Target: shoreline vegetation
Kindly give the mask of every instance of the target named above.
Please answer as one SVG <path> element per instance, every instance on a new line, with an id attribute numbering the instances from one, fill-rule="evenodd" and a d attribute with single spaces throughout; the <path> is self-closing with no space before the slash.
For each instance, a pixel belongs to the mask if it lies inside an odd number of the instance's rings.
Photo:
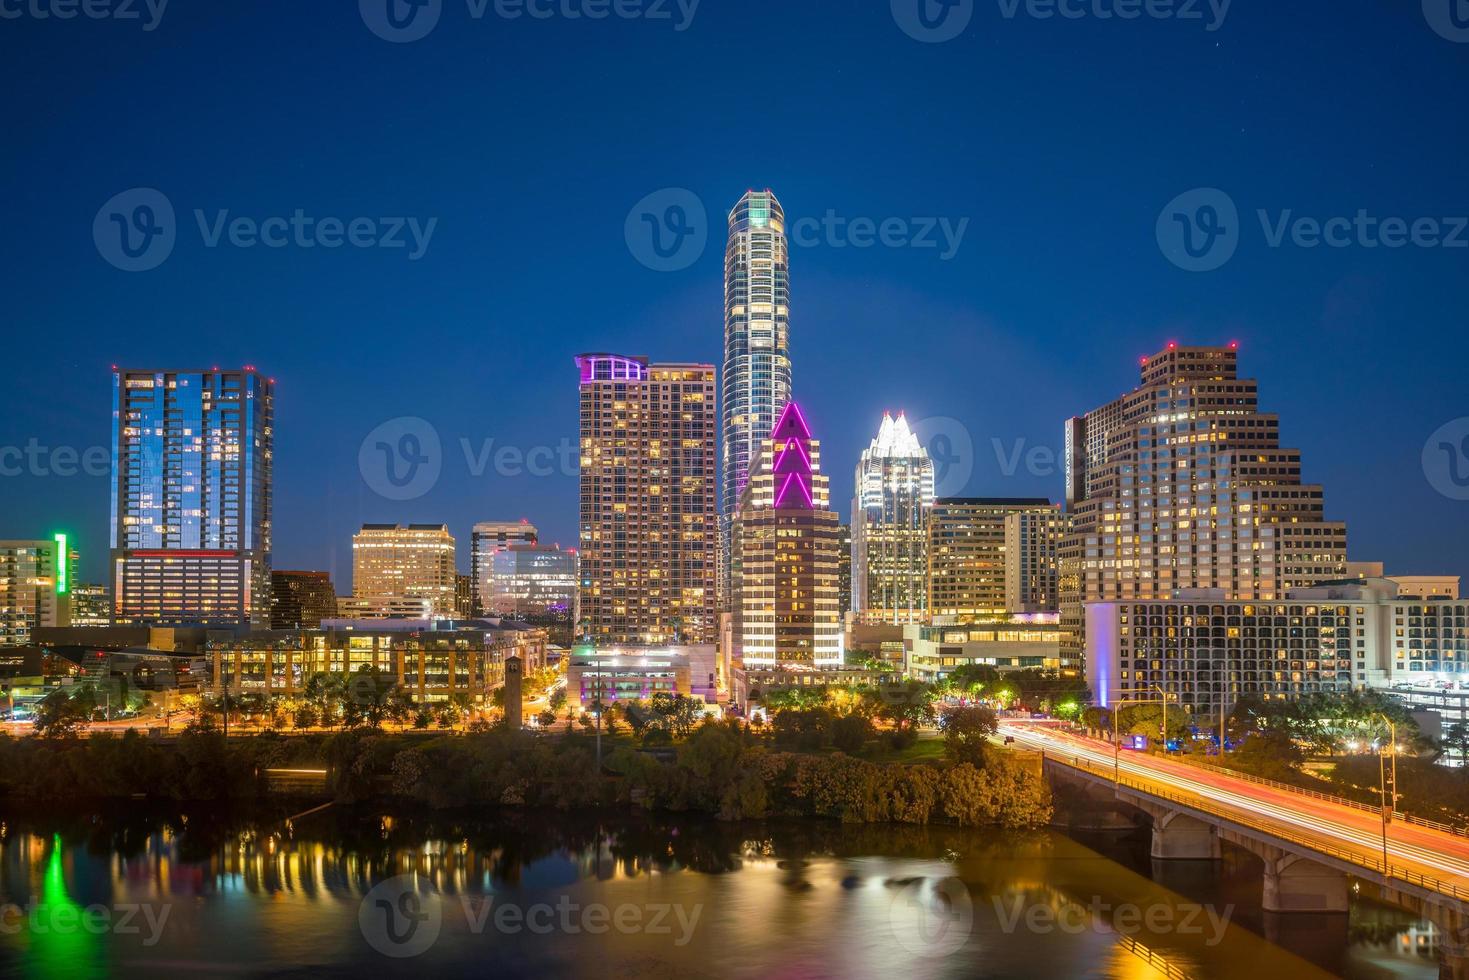
<path id="1" fill-rule="evenodd" d="M 547 735 L 490 726 L 459 734 L 416 732 L 388 733 L 366 726 L 329 734 L 257 734 L 229 737 L 205 719 L 171 738 L 150 738 L 136 731 L 83 738 L 0 737 L 0 796 L 19 802 L 52 803 L 135 799 L 183 802 L 248 802 L 269 797 L 267 770 L 325 770 L 324 797 L 339 803 L 412 803 L 445 810 L 459 807 L 647 810 L 654 812 L 703 814 L 724 821 L 776 818 L 805 818 L 855 824 L 938 824 L 1026 829 L 1046 826 L 1052 815 L 1050 791 L 1038 767 L 986 741 L 995 728 L 992 711 L 963 708 L 964 724 L 948 726 L 941 759 L 912 752 L 912 760 L 868 761 L 856 753 L 873 749 L 874 743 L 802 747 L 732 722 L 706 722 L 657 747 L 643 747 L 633 736 L 603 736 L 600 772 L 594 736 L 581 732 Z"/>

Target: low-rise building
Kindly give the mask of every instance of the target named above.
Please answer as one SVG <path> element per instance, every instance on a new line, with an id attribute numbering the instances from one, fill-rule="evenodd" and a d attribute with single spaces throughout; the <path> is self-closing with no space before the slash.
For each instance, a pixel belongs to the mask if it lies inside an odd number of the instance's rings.
<path id="1" fill-rule="evenodd" d="M 908 677 L 930 683 L 947 678 L 962 666 L 989 666 L 1001 671 L 1036 668 L 1059 669 L 1061 637 L 1058 613 L 1011 617 L 999 622 L 949 626 L 908 625 L 904 630 L 904 672 Z"/>
<path id="2" fill-rule="evenodd" d="M 614 646 L 599 648 L 584 644 L 575 648 L 568 659 L 566 689 L 569 703 L 579 707 L 588 707 L 600 698 L 603 703 L 646 700 L 659 693 L 680 694 L 699 698 L 712 704 L 717 698 L 717 657 L 714 643 L 660 647 Z"/>

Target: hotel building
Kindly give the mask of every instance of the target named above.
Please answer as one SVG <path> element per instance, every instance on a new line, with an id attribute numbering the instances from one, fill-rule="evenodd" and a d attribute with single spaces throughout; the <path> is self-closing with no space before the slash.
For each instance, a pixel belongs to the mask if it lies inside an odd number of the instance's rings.
<path id="1" fill-rule="evenodd" d="M 1236 348 L 1230 347 L 1181 347 L 1171 344 L 1162 352 L 1142 360 L 1140 385 L 1130 393 L 1066 424 L 1066 494 L 1071 526 L 1060 548 L 1064 660 L 1075 662 L 1085 645 L 1084 604 L 1170 599 L 1184 590 L 1218 589 L 1230 603 L 1281 603 L 1291 590 L 1345 576 L 1346 525 L 1325 520 L 1322 487 L 1303 483 L 1300 451 L 1281 447 L 1279 417 L 1260 411 L 1256 381 L 1238 377 Z"/>
<path id="2" fill-rule="evenodd" d="M 862 622 L 897 624 L 926 621 L 928 614 L 928 552 L 929 518 L 934 505 L 934 465 L 900 411 L 896 419 L 885 412 L 878 435 L 863 452 L 855 472 L 856 490 L 852 508 L 852 608 Z"/>
<path id="3" fill-rule="evenodd" d="M 248 367 L 242 370 L 173 371 L 119 370 L 114 372 L 111 514 L 111 559 L 115 622 L 122 624 L 190 624 L 265 627 L 270 619 L 271 496 L 273 385 Z"/>
<path id="4" fill-rule="evenodd" d="M 471 548 L 470 563 L 473 595 L 477 603 L 477 612 L 488 611 L 494 595 L 493 580 L 495 555 L 506 548 L 515 545 L 536 545 L 538 541 L 538 531 L 535 525 L 522 518 L 518 521 L 492 522 L 479 522 L 474 525 L 471 532 Z"/>
<path id="5" fill-rule="evenodd" d="M 786 404 L 746 485 L 732 531 L 735 550 L 731 579 L 736 656 L 745 666 L 802 669 L 837 667 L 842 664 L 842 629 L 839 594 L 839 516 L 829 508 L 829 478 L 820 472 L 820 444 L 812 435 L 796 402 Z"/>
<path id="6" fill-rule="evenodd" d="M 1016 511 L 1005 518 L 1005 604 L 1007 611 L 1013 614 L 1055 612 L 1059 611 L 1059 549 L 1068 524 L 1067 517 L 1058 506 L 1045 509 Z"/>
<path id="7" fill-rule="evenodd" d="M 707 364 L 650 364 L 646 358 L 595 353 L 578 355 L 580 420 L 580 596 L 582 635 L 596 643 L 661 644 L 681 642 L 713 644 L 718 631 L 716 608 L 717 549 L 715 368 Z"/>
<path id="8" fill-rule="evenodd" d="M 791 395 L 791 368 L 789 350 L 789 254 L 782 206 L 771 191 L 748 191 L 729 213 L 725 268 L 724 366 L 721 381 L 721 556 L 718 582 L 723 610 L 731 608 L 727 590 L 734 548 L 731 530 L 747 480 L 765 441 Z"/>
<path id="9" fill-rule="evenodd" d="M 960 623 L 1004 617 L 1008 609 L 1006 520 L 1028 514 L 1052 521 L 1059 513 L 1059 508 L 1042 498 L 942 498 L 935 501 L 928 523 L 928 611 L 933 622 Z"/>
<path id="10" fill-rule="evenodd" d="M 367 618 L 454 618 L 456 597 L 455 540 L 444 524 L 364 524 L 353 540 L 353 614 Z"/>
<path id="11" fill-rule="evenodd" d="M 52 540 L 0 540 L 0 647 L 21 646 L 33 642 L 35 629 L 71 625 L 70 577 L 72 565 L 64 534 L 57 534 Z"/>

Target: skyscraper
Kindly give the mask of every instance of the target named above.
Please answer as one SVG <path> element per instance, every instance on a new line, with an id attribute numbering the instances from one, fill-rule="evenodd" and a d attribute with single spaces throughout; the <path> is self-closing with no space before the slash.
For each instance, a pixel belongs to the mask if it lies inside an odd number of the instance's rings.
<path id="1" fill-rule="evenodd" d="M 111 534 L 112 589 L 117 624 L 192 624 L 265 627 L 269 624 L 273 437 L 273 384 L 248 367 L 241 370 L 119 370 L 114 372 Z"/>
<path id="2" fill-rule="evenodd" d="M 855 493 L 852 510 L 852 605 L 862 622 L 895 624 L 924 622 L 928 612 L 928 523 L 934 503 L 934 465 L 901 412 L 896 419 L 885 412 L 879 433 L 862 454 L 855 473 Z"/>
<path id="3" fill-rule="evenodd" d="M 374 618 L 400 617 L 415 618 L 455 618 L 456 612 L 455 540 L 443 524 L 364 524 L 353 540 L 353 604 L 356 614 Z"/>
<path id="4" fill-rule="evenodd" d="M 558 545 L 515 544 L 494 554 L 493 594 L 487 612 L 494 614 L 564 619 L 574 625 L 578 614 L 578 555 L 574 549 L 563 549 Z"/>
<path id="5" fill-rule="evenodd" d="M 58 534 L 52 539 L 0 541 L 0 647 L 29 644 L 36 627 L 70 626 L 70 565 L 67 559 L 66 535 Z"/>
<path id="6" fill-rule="evenodd" d="M 791 394 L 791 371 L 789 345 L 789 259 L 783 209 L 772 191 L 748 191 L 729 213 L 725 268 L 725 351 L 721 390 L 722 432 L 719 589 L 728 588 L 732 550 L 731 527 L 751 468 Z M 730 608 L 726 596 L 722 608 Z"/>
<path id="7" fill-rule="evenodd" d="M 494 556 L 498 552 L 512 545 L 535 545 L 538 541 L 538 529 L 525 518 L 518 521 L 497 521 L 476 523 L 472 528 L 470 563 L 473 595 L 480 612 L 488 611 L 494 594 L 493 581 Z"/>
<path id="8" fill-rule="evenodd" d="M 929 522 L 928 561 L 928 612 L 934 622 L 966 623 L 1003 617 L 1007 612 L 1006 519 L 1025 514 L 1059 515 L 1059 509 L 1044 498 L 941 498 L 935 502 Z"/>
<path id="9" fill-rule="evenodd" d="M 708 364 L 650 364 L 646 358 L 592 352 L 575 358 L 580 374 L 580 605 L 585 631 L 595 642 L 636 644 L 713 643 L 718 629 L 715 601 L 717 561 L 715 368 Z"/>
<path id="10" fill-rule="evenodd" d="M 744 491 L 733 529 L 735 546 L 731 583 L 735 622 L 734 638 L 744 665 L 788 669 L 836 667 L 842 663 L 839 575 L 839 515 L 829 509 L 829 478 L 820 472 L 820 449 L 795 401 L 788 402 L 762 451 Z"/>
<path id="11" fill-rule="evenodd" d="M 1177 598 L 1180 590 L 1219 589 L 1227 600 L 1281 600 L 1289 590 L 1343 577 L 1346 569 L 1346 525 L 1325 520 L 1322 487 L 1303 483 L 1300 451 L 1281 447 L 1278 416 L 1260 411 L 1256 380 L 1238 377 L 1236 347 L 1181 347 L 1171 343 L 1161 353 L 1142 359 L 1140 387 L 1066 425 L 1066 491 L 1071 526 L 1060 548 L 1064 661 L 1077 665 L 1085 643 L 1083 603 L 1103 601 Z"/>
<path id="12" fill-rule="evenodd" d="M 1007 611 L 1013 614 L 1054 613 L 1059 610 L 1059 548 L 1069 523 L 1066 514 L 1058 506 L 1040 510 L 1023 510 L 1009 514 L 1005 520 L 1005 604 Z"/>

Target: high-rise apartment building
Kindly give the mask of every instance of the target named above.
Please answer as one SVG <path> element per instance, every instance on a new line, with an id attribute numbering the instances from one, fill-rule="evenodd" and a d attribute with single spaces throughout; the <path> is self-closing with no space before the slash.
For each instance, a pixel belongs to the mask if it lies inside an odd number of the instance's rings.
<path id="1" fill-rule="evenodd" d="M 1024 514 L 1056 515 L 1060 509 L 1043 498 L 942 498 L 935 501 L 928 525 L 928 612 L 933 622 L 964 623 L 1004 617 L 1009 609 L 1007 597 L 1006 519 Z"/>
<path id="2" fill-rule="evenodd" d="M 1006 515 L 1004 530 L 1005 552 L 1005 608 L 1010 614 L 1053 613 L 1059 611 L 1059 548 L 1069 522 L 1065 513 L 1058 505 L 1040 509 L 1017 511 Z"/>
<path id="3" fill-rule="evenodd" d="M 494 593 L 487 611 L 494 614 L 565 619 L 574 624 L 578 617 L 578 556 L 575 549 L 563 549 L 558 545 L 517 544 L 503 549 L 494 555 Z"/>
<path id="4" fill-rule="evenodd" d="M 456 614 L 455 540 L 444 524 L 364 524 L 353 540 L 353 607 L 356 614 L 367 617 L 454 618 Z"/>
<path id="5" fill-rule="evenodd" d="M 314 629 L 320 626 L 322 620 L 335 618 L 338 614 L 335 590 L 329 573 L 325 571 L 272 570 L 272 598 L 271 629 Z"/>
<path id="6" fill-rule="evenodd" d="M 791 394 L 791 370 L 789 346 L 789 256 L 783 208 L 772 191 L 748 191 L 729 213 L 725 268 L 724 368 L 721 380 L 721 520 L 719 588 L 727 591 L 733 548 L 731 529 L 751 468 Z M 726 595 L 721 608 L 731 608 Z"/>
<path id="7" fill-rule="evenodd" d="M 1077 666 L 1085 643 L 1084 603 L 1173 598 L 1182 590 L 1220 590 L 1226 600 L 1275 602 L 1290 590 L 1345 576 L 1346 525 L 1325 520 L 1322 487 L 1303 483 L 1300 451 L 1281 447 L 1278 416 L 1260 411 L 1256 380 L 1238 377 L 1236 347 L 1180 347 L 1171 343 L 1164 351 L 1142 360 L 1140 385 L 1131 392 L 1066 424 L 1066 492 L 1071 525 L 1061 547 L 1063 659 Z"/>
<path id="8" fill-rule="evenodd" d="M 596 643 L 713 643 L 717 633 L 716 598 L 718 519 L 716 508 L 716 381 L 712 364 L 650 364 L 646 358 L 594 353 L 576 357 L 580 378 L 580 596 L 582 633 Z"/>
<path id="9" fill-rule="evenodd" d="M 53 539 L 0 541 L 0 647 L 29 644 L 37 627 L 70 626 L 70 563 L 65 534 L 57 534 Z"/>
<path id="10" fill-rule="evenodd" d="M 120 624 L 191 624 L 265 627 L 270 622 L 270 588 L 273 427 L 273 384 L 248 367 L 241 370 L 118 370 L 114 372 L 111 533 L 112 589 L 115 621 Z"/>
<path id="11" fill-rule="evenodd" d="M 924 622 L 928 615 L 928 545 L 929 519 L 934 503 L 934 465 L 901 411 L 896 419 L 885 412 L 879 432 L 861 456 L 855 475 L 856 489 L 851 513 L 852 541 L 852 606 L 862 622 L 894 624 Z"/>
<path id="12" fill-rule="evenodd" d="M 746 666 L 792 669 L 837 667 L 842 664 L 841 615 L 839 608 L 839 515 L 829 508 L 829 478 L 820 472 L 820 449 L 795 401 L 787 404 L 764 447 L 746 485 L 733 528 L 735 547 L 731 584 L 734 613 L 734 641 Z"/>
<path id="13" fill-rule="evenodd" d="M 538 529 L 525 518 L 518 521 L 497 521 L 476 523 L 472 528 L 470 564 L 473 594 L 479 613 L 488 611 L 494 594 L 493 579 L 494 558 L 497 553 L 513 545 L 534 545 L 538 543 Z"/>

